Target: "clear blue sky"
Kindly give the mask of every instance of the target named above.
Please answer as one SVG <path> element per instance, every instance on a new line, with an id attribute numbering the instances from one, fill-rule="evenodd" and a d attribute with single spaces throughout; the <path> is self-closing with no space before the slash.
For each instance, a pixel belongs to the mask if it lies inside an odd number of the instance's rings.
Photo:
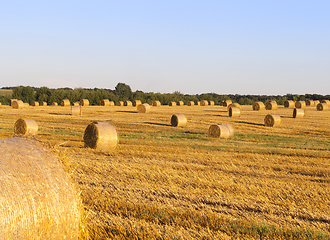
<path id="1" fill-rule="evenodd" d="M 144 0 L 134 1 L 125 0 L 107 1 L 45 1 L 0 1 L 0 87 L 20 85 L 58 87 L 108 88 L 113 89 L 119 81 L 130 85 L 133 91 L 138 90 L 164 93 L 178 91 L 191 94 L 213 92 L 221 94 L 282 94 L 292 93 L 303 94 L 307 93 L 330 94 L 330 1 L 281 1 L 242 1 L 229 0 L 208 1 L 178 0 L 148 1 Z"/>

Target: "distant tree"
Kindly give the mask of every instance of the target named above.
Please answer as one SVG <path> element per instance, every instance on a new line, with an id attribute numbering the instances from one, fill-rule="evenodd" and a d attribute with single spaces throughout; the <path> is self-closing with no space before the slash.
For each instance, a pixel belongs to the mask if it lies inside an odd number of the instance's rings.
<path id="1" fill-rule="evenodd" d="M 33 88 L 29 86 L 26 87 L 22 86 L 18 86 L 20 87 L 16 87 L 13 89 L 12 98 L 21 100 L 30 104 L 34 101 L 35 97 L 34 89 Z"/>
<path id="2" fill-rule="evenodd" d="M 47 87 L 42 87 L 38 89 L 37 89 L 35 98 L 38 102 L 42 102 L 44 101 L 48 103 L 49 104 L 51 104 L 51 100 L 50 97 L 52 94 L 51 90 Z"/>
<path id="3" fill-rule="evenodd" d="M 130 99 L 132 92 L 131 87 L 128 85 L 124 83 L 118 83 L 115 88 L 115 94 L 121 99 L 126 100 Z"/>

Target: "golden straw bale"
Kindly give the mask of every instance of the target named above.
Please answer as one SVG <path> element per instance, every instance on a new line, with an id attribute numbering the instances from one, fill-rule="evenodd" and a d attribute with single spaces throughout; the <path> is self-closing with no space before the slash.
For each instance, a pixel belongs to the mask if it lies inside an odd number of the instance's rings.
<path id="1" fill-rule="evenodd" d="M 32 103 L 32 106 L 39 106 L 39 102 L 35 101 Z"/>
<path id="2" fill-rule="evenodd" d="M 325 111 L 329 109 L 329 106 L 325 103 L 320 103 L 318 104 L 317 105 L 317 111 Z"/>
<path id="3" fill-rule="evenodd" d="M 142 104 L 141 100 L 134 100 L 132 103 L 133 106 L 136 107 L 141 104 Z"/>
<path id="4" fill-rule="evenodd" d="M 75 102 L 74 101 L 73 106 L 80 106 L 80 102 Z"/>
<path id="5" fill-rule="evenodd" d="M 74 106 L 71 106 L 71 115 L 82 115 L 82 106 L 78 105 Z"/>
<path id="6" fill-rule="evenodd" d="M 279 126 L 281 123 L 281 117 L 278 115 L 272 114 L 274 115 L 269 114 L 264 118 L 264 122 L 265 126 L 272 127 Z"/>
<path id="7" fill-rule="evenodd" d="M 161 106 L 161 102 L 157 100 L 153 101 L 151 103 L 152 106 L 157 106 L 155 107 Z"/>
<path id="8" fill-rule="evenodd" d="M 0 140 L 1 170 L 0 186 L 1 186 L 0 210 L 1 222 L 1 239 L 78 239 L 79 231 L 79 225 L 80 219 L 76 195 L 72 182 L 68 178 L 59 160 L 47 149 L 40 143 L 34 140 L 24 138 L 17 137 Z"/>
<path id="9" fill-rule="evenodd" d="M 232 105 L 232 100 L 225 100 L 224 102 L 223 100 L 223 105 L 221 105 L 226 107 L 230 105 L 231 103 Z"/>
<path id="10" fill-rule="evenodd" d="M 2 105 L 1 101 L 0 103 L 0 107 Z"/>
<path id="11" fill-rule="evenodd" d="M 71 105 L 70 100 L 68 99 L 64 99 L 63 101 L 62 99 L 60 105 L 62 106 L 66 106 L 67 107 Z"/>
<path id="12" fill-rule="evenodd" d="M 115 106 L 115 105 L 114 101 L 109 101 L 109 106 Z"/>
<path id="13" fill-rule="evenodd" d="M 300 108 L 294 108 L 293 113 L 293 118 L 303 118 L 304 116 L 304 109 Z"/>
<path id="14" fill-rule="evenodd" d="M 275 101 L 271 101 L 267 103 L 265 107 L 266 110 L 277 110 L 278 108 L 278 106 L 276 102 Z"/>
<path id="15" fill-rule="evenodd" d="M 224 138 L 226 139 L 230 137 L 230 133 L 228 127 L 224 125 L 211 125 L 209 128 L 209 129 L 208 133 L 210 137 Z"/>
<path id="16" fill-rule="evenodd" d="M 150 110 L 150 105 L 147 103 L 143 103 L 145 104 L 139 104 L 137 107 L 137 112 L 140 113 L 148 113 Z"/>
<path id="17" fill-rule="evenodd" d="M 24 107 L 28 107 L 29 105 L 29 103 L 24 103 Z"/>
<path id="18" fill-rule="evenodd" d="M 227 106 L 227 110 L 228 112 L 231 107 L 236 107 L 240 108 L 241 111 L 241 107 L 239 103 L 232 103 Z"/>
<path id="19" fill-rule="evenodd" d="M 298 108 L 304 109 L 306 106 L 306 105 L 305 101 L 296 101 L 295 103 L 295 107 Z"/>
<path id="20" fill-rule="evenodd" d="M 187 119 L 184 114 L 176 114 L 171 117 L 171 125 L 175 127 L 183 127 L 187 125 Z"/>
<path id="21" fill-rule="evenodd" d="M 316 106 L 321 102 L 319 100 L 314 100 L 314 106 Z"/>
<path id="22" fill-rule="evenodd" d="M 58 103 L 57 102 L 53 102 L 52 105 L 53 106 L 58 106 Z"/>
<path id="23" fill-rule="evenodd" d="M 201 100 L 200 102 L 200 106 L 208 106 L 209 104 L 207 100 Z"/>
<path id="24" fill-rule="evenodd" d="M 12 105 L 13 102 L 19 100 L 17 99 L 10 99 L 9 106 L 13 106 Z"/>
<path id="25" fill-rule="evenodd" d="M 202 105 L 201 104 L 200 101 L 197 101 L 196 104 L 198 106 Z"/>
<path id="26" fill-rule="evenodd" d="M 189 106 L 194 106 L 194 101 L 188 101 L 187 104 Z"/>
<path id="27" fill-rule="evenodd" d="M 28 134 L 35 135 L 36 135 L 38 131 L 38 126 L 35 120 L 27 119 L 19 119 L 15 122 L 14 126 L 14 130 L 15 134 L 26 135 L 30 135 Z"/>
<path id="28" fill-rule="evenodd" d="M 229 117 L 239 117 L 241 116 L 241 112 L 239 107 L 230 107 L 229 110 Z"/>
<path id="29" fill-rule="evenodd" d="M 107 123 L 96 122 L 92 122 L 86 127 L 84 135 L 84 142 L 86 147 L 88 147 L 99 150 L 104 151 L 111 151 L 115 150 L 118 144 L 118 137 L 117 132 L 114 126 Z"/>
<path id="30" fill-rule="evenodd" d="M 177 102 L 169 102 L 169 106 L 177 106 L 176 103 Z"/>
<path id="31" fill-rule="evenodd" d="M 11 104 L 12 108 L 16 109 L 20 109 L 24 107 L 24 105 L 23 101 L 19 100 L 15 100 L 11 102 Z"/>
<path id="32" fill-rule="evenodd" d="M 79 103 L 81 106 L 89 106 L 89 100 L 87 99 L 81 99 Z"/>
<path id="33" fill-rule="evenodd" d="M 291 100 L 286 100 L 284 103 L 284 107 L 289 108 L 294 108 L 295 106 L 295 102 Z"/>
<path id="34" fill-rule="evenodd" d="M 124 101 L 118 101 L 117 104 L 117 106 L 124 106 Z"/>
<path id="35" fill-rule="evenodd" d="M 126 101 L 128 100 L 124 101 L 124 106 L 132 106 L 133 105 L 131 101 Z"/>
<path id="36" fill-rule="evenodd" d="M 312 100 L 306 100 L 305 103 L 306 101 L 306 106 L 310 106 L 311 107 L 315 106 L 315 102 Z"/>
<path id="37" fill-rule="evenodd" d="M 42 102 L 41 101 L 40 106 L 47 106 L 47 102 Z"/>
<path id="38" fill-rule="evenodd" d="M 326 103 L 330 108 L 330 101 L 328 100 L 321 100 L 320 103 Z"/>
<path id="39" fill-rule="evenodd" d="M 230 125 L 232 124 L 226 123 L 221 124 L 227 127 L 229 131 L 229 135 L 230 137 L 234 136 L 234 128 Z"/>
<path id="40" fill-rule="evenodd" d="M 252 107 L 253 107 L 253 110 L 256 111 L 264 110 L 265 108 L 265 106 L 263 102 L 255 102 Z"/>
<path id="41" fill-rule="evenodd" d="M 110 106 L 110 102 L 109 99 L 102 99 L 99 103 L 98 105 L 101 106 Z"/>
<path id="42" fill-rule="evenodd" d="M 178 101 L 177 104 L 177 106 L 183 106 L 184 104 L 184 102 L 182 101 Z"/>
<path id="43" fill-rule="evenodd" d="M 213 101 L 209 101 L 209 105 L 211 106 L 215 105 L 215 102 Z"/>

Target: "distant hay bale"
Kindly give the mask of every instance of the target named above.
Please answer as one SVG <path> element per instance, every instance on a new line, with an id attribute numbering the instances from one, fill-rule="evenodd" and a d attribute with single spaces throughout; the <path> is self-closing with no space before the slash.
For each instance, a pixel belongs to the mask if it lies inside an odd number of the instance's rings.
<path id="1" fill-rule="evenodd" d="M 196 104 L 196 106 L 200 106 L 201 102 L 200 104 L 200 101 L 197 101 Z"/>
<path id="2" fill-rule="evenodd" d="M 312 100 L 306 100 L 305 103 L 306 101 L 306 106 L 310 106 L 311 107 L 315 106 L 315 102 Z"/>
<path id="3" fill-rule="evenodd" d="M 330 108 L 330 101 L 328 100 L 321 100 L 320 103 L 326 103 Z"/>
<path id="4" fill-rule="evenodd" d="M 40 106 L 47 106 L 47 102 L 42 102 L 41 101 Z"/>
<path id="5" fill-rule="evenodd" d="M 118 137 L 117 132 L 114 126 L 107 123 L 97 122 L 92 122 L 86 127 L 84 135 L 84 142 L 86 147 L 103 151 L 107 151 L 109 152 L 115 150 L 118 144 Z"/>
<path id="6" fill-rule="evenodd" d="M 294 108 L 293 113 L 293 118 L 303 118 L 304 116 L 304 112 L 305 114 L 304 109 L 300 108 Z"/>
<path id="7" fill-rule="evenodd" d="M 117 104 L 117 106 L 124 106 L 124 101 L 118 101 Z"/>
<path id="8" fill-rule="evenodd" d="M 74 101 L 73 106 L 80 106 L 80 102 L 75 102 Z"/>
<path id="9" fill-rule="evenodd" d="M 215 102 L 213 101 L 209 101 L 209 105 L 211 106 L 215 105 Z"/>
<path id="10" fill-rule="evenodd" d="M 65 107 L 69 107 L 71 104 L 69 99 L 64 99 L 63 101 L 62 99 L 60 105 Z"/>
<path id="11" fill-rule="evenodd" d="M 200 106 L 208 106 L 209 104 L 207 100 L 201 100 L 200 102 Z"/>
<path id="12" fill-rule="evenodd" d="M 125 101 L 124 102 L 124 106 L 133 106 L 132 102 L 127 100 Z"/>
<path id="13" fill-rule="evenodd" d="M 24 107 L 27 107 L 31 105 L 28 103 L 24 103 Z"/>
<path id="14" fill-rule="evenodd" d="M 187 104 L 187 106 L 194 106 L 194 101 L 188 101 Z"/>
<path id="15" fill-rule="evenodd" d="M 137 107 L 139 105 L 143 103 L 139 100 L 134 100 L 132 103 L 133 107 Z"/>
<path id="16" fill-rule="evenodd" d="M 241 109 L 241 105 L 238 103 L 232 103 L 227 106 L 227 110 L 228 112 L 230 108 L 233 107 L 237 107 Z"/>
<path id="17" fill-rule="evenodd" d="M 329 106 L 325 103 L 320 103 L 318 104 L 317 105 L 317 111 L 325 111 L 329 109 Z"/>
<path id="18" fill-rule="evenodd" d="M 225 100 L 225 102 L 224 100 L 222 104 L 224 105 L 221 105 L 226 107 L 230 105 L 231 103 L 232 105 L 232 100 Z"/>
<path id="19" fill-rule="evenodd" d="M 137 112 L 140 113 L 148 113 L 150 110 L 150 105 L 147 103 L 143 103 L 145 104 L 139 104 L 137 107 Z"/>
<path id="20" fill-rule="evenodd" d="M 224 101 L 222 101 L 224 100 L 220 101 L 219 105 L 222 106 L 223 106 Z"/>
<path id="21" fill-rule="evenodd" d="M 306 105 L 305 101 L 296 101 L 295 103 L 295 107 L 301 109 L 299 108 L 303 109 L 307 106 Z"/>
<path id="22" fill-rule="evenodd" d="M 239 117 L 241 116 L 241 112 L 239 107 L 230 107 L 229 110 L 229 117 Z"/>
<path id="23" fill-rule="evenodd" d="M 98 105 L 101 106 L 110 106 L 110 102 L 109 99 L 102 99 L 99 103 Z"/>
<path id="24" fill-rule="evenodd" d="M 9 106 L 12 106 L 12 103 L 15 101 L 17 101 L 17 99 L 10 99 Z"/>
<path id="25" fill-rule="evenodd" d="M 23 101 L 19 100 L 15 100 L 11 102 L 11 104 L 12 108 L 17 109 L 21 109 L 25 106 L 24 105 Z"/>
<path id="26" fill-rule="evenodd" d="M 276 102 L 275 101 L 271 101 L 267 103 L 265 107 L 266 110 L 277 110 L 278 108 L 278 106 Z"/>
<path id="27" fill-rule="evenodd" d="M 82 115 L 82 106 L 78 105 L 74 106 L 71 106 L 71 115 Z"/>
<path id="28" fill-rule="evenodd" d="M 291 100 L 286 100 L 284 103 L 284 107 L 289 108 L 294 108 L 295 106 L 295 102 Z"/>
<path id="29" fill-rule="evenodd" d="M 269 114 L 264 118 L 264 122 L 265 126 L 272 127 L 279 126 L 281 123 L 281 117 L 278 115 L 272 114 L 274 115 Z"/>
<path id="30" fill-rule="evenodd" d="M 169 102 L 169 106 L 177 106 L 176 103 L 177 102 Z"/>
<path id="31" fill-rule="evenodd" d="M 256 111 L 264 110 L 265 108 L 265 106 L 263 102 L 255 102 L 252 107 L 253 107 L 253 110 Z"/>
<path id="32" fill-rule="evenodd" d="M 53 106 L 58 106 L 58 103 L 57 102 L 53 102 L 52 105 Z"/>
<path id="33" fill-rule="evenodd" d="M 109 106 L 115 106 L 115 105 L 114 101 L 109 101 Z"/>
<path id="34" fill-rule="evenodd" d="M 155 100 L 151 102 L 151 105 L 157 107 L 161 106 L 161 102 L 157 100 Z"/>
<path id="35" fill-rule="evenodd" d="M 321 102 L 319 100 L 314 100 L 314 106 L 316 106 Z"/>
<path id="36" fill-rule="evenodd" d="M 230 137 L 230 133 L 228 127 L 224 125 L 211 125 L 209 128 L 209 129 L 208 133 L 210 137 L 223 138 L 227 139 L 228 138 Z"/>
<path id="37" fill-rule="evenodd" d="M 184 114 L 174 114 L 176 115 L 172 115 L 171 120 L 171 125 L 175 127 L 183 127 L 187 125 L 187 119 Z"/>
<path id="38" fill-rule="evenodd" d="M 26 135 L 30 135 L 28 134 L 35 135 L 36 135 L 38 131 L 38 126 L 35 120 L 27 119 L 19 119 L 15 122 L 14 126 L 14 130 L 15 134 Z"/>
<path id="39" fill-rule="evenodd" d="M 81 106 L 89 106 L 89 100 L 87 99 L 81 99 L 79 103 Z"/>
<path id="40" fill-rule="evenodd" d="M 39 106 L 39 102 L 35 101 L 32 103 L 32 106 Z"/>
<path id="41" fill-rule="evenodd" d="M 184 104 L 184 102 L 182 101 L 178 101 L 177 104 L 177 106 L 183 106 Z"/>
<path id="42" fill-rule="evenodd" d="M 69 180 L 59 160 L 47 149 L 40 143 L 34 140 L 25 138 L 16 137 L 0 140 L 1 170 L 0 186 L 1 186 L 0 210 L 1 222 L 1 239 L 78 239 L 80 218 L 79 213 L 75 190 L 71 180 Z"/>

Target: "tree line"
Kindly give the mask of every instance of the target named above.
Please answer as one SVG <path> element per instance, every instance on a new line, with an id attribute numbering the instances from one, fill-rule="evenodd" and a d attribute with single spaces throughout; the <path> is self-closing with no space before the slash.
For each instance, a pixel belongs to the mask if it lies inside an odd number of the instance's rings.
<path id="1" fill-rule="evenodd" d="M 213 93 L 206 93 L 193 95 L 189 94 L 183 94 L 177 91 L 172 93 L 159 93 L 138 91 L 132 91 L 129 85 L 122 83 L 118 83 L 114 90 L 95 88 L 94 89 L 78 88 L 74 89 L 70 88 L 61 88 L 53 89 L 46 87 L 41 87 L 39 88 L 27 86 L 9 87 L 5 87 L 2 89 L 12 89 L 12 95 L 0 96 L 0 100 L 2 104 L 9 104 L 10 99 L 18 99 L 31 104 L 35 101 L 42 102 L 46 102 L 50 105 L 54 102 L 60 103 L 62 99 L 68 99 L 72 102 L 76 102 L 88 98 L 90 105 L 96 105 L 103 99 L 108 99 L 115 102 L 130 100 L 140 100 L 144 103 L 151 103 L 151 101 L 156 100 L 160 101 L 163 105 L 167 105 L 171 101 L 183 101 L 186 105 L 188 101 L 192 101 L 196 102 L 202 100 L 214 101 L 217 106 L 221 101 L 229 99 L 242 105 L 251 105 L 255 102 L 259 101 L 265 103 L 271 100 L 275 100 L 279 105 L 283 105 L 286 100 L 302 101 L 307 100 L 321 100 L 325 99 L 330 100 L 330 95 L 310 94 L 300 95 L 296 94 L 276 95 L 251 95 L 229 94 L 228 95 Z"/>

